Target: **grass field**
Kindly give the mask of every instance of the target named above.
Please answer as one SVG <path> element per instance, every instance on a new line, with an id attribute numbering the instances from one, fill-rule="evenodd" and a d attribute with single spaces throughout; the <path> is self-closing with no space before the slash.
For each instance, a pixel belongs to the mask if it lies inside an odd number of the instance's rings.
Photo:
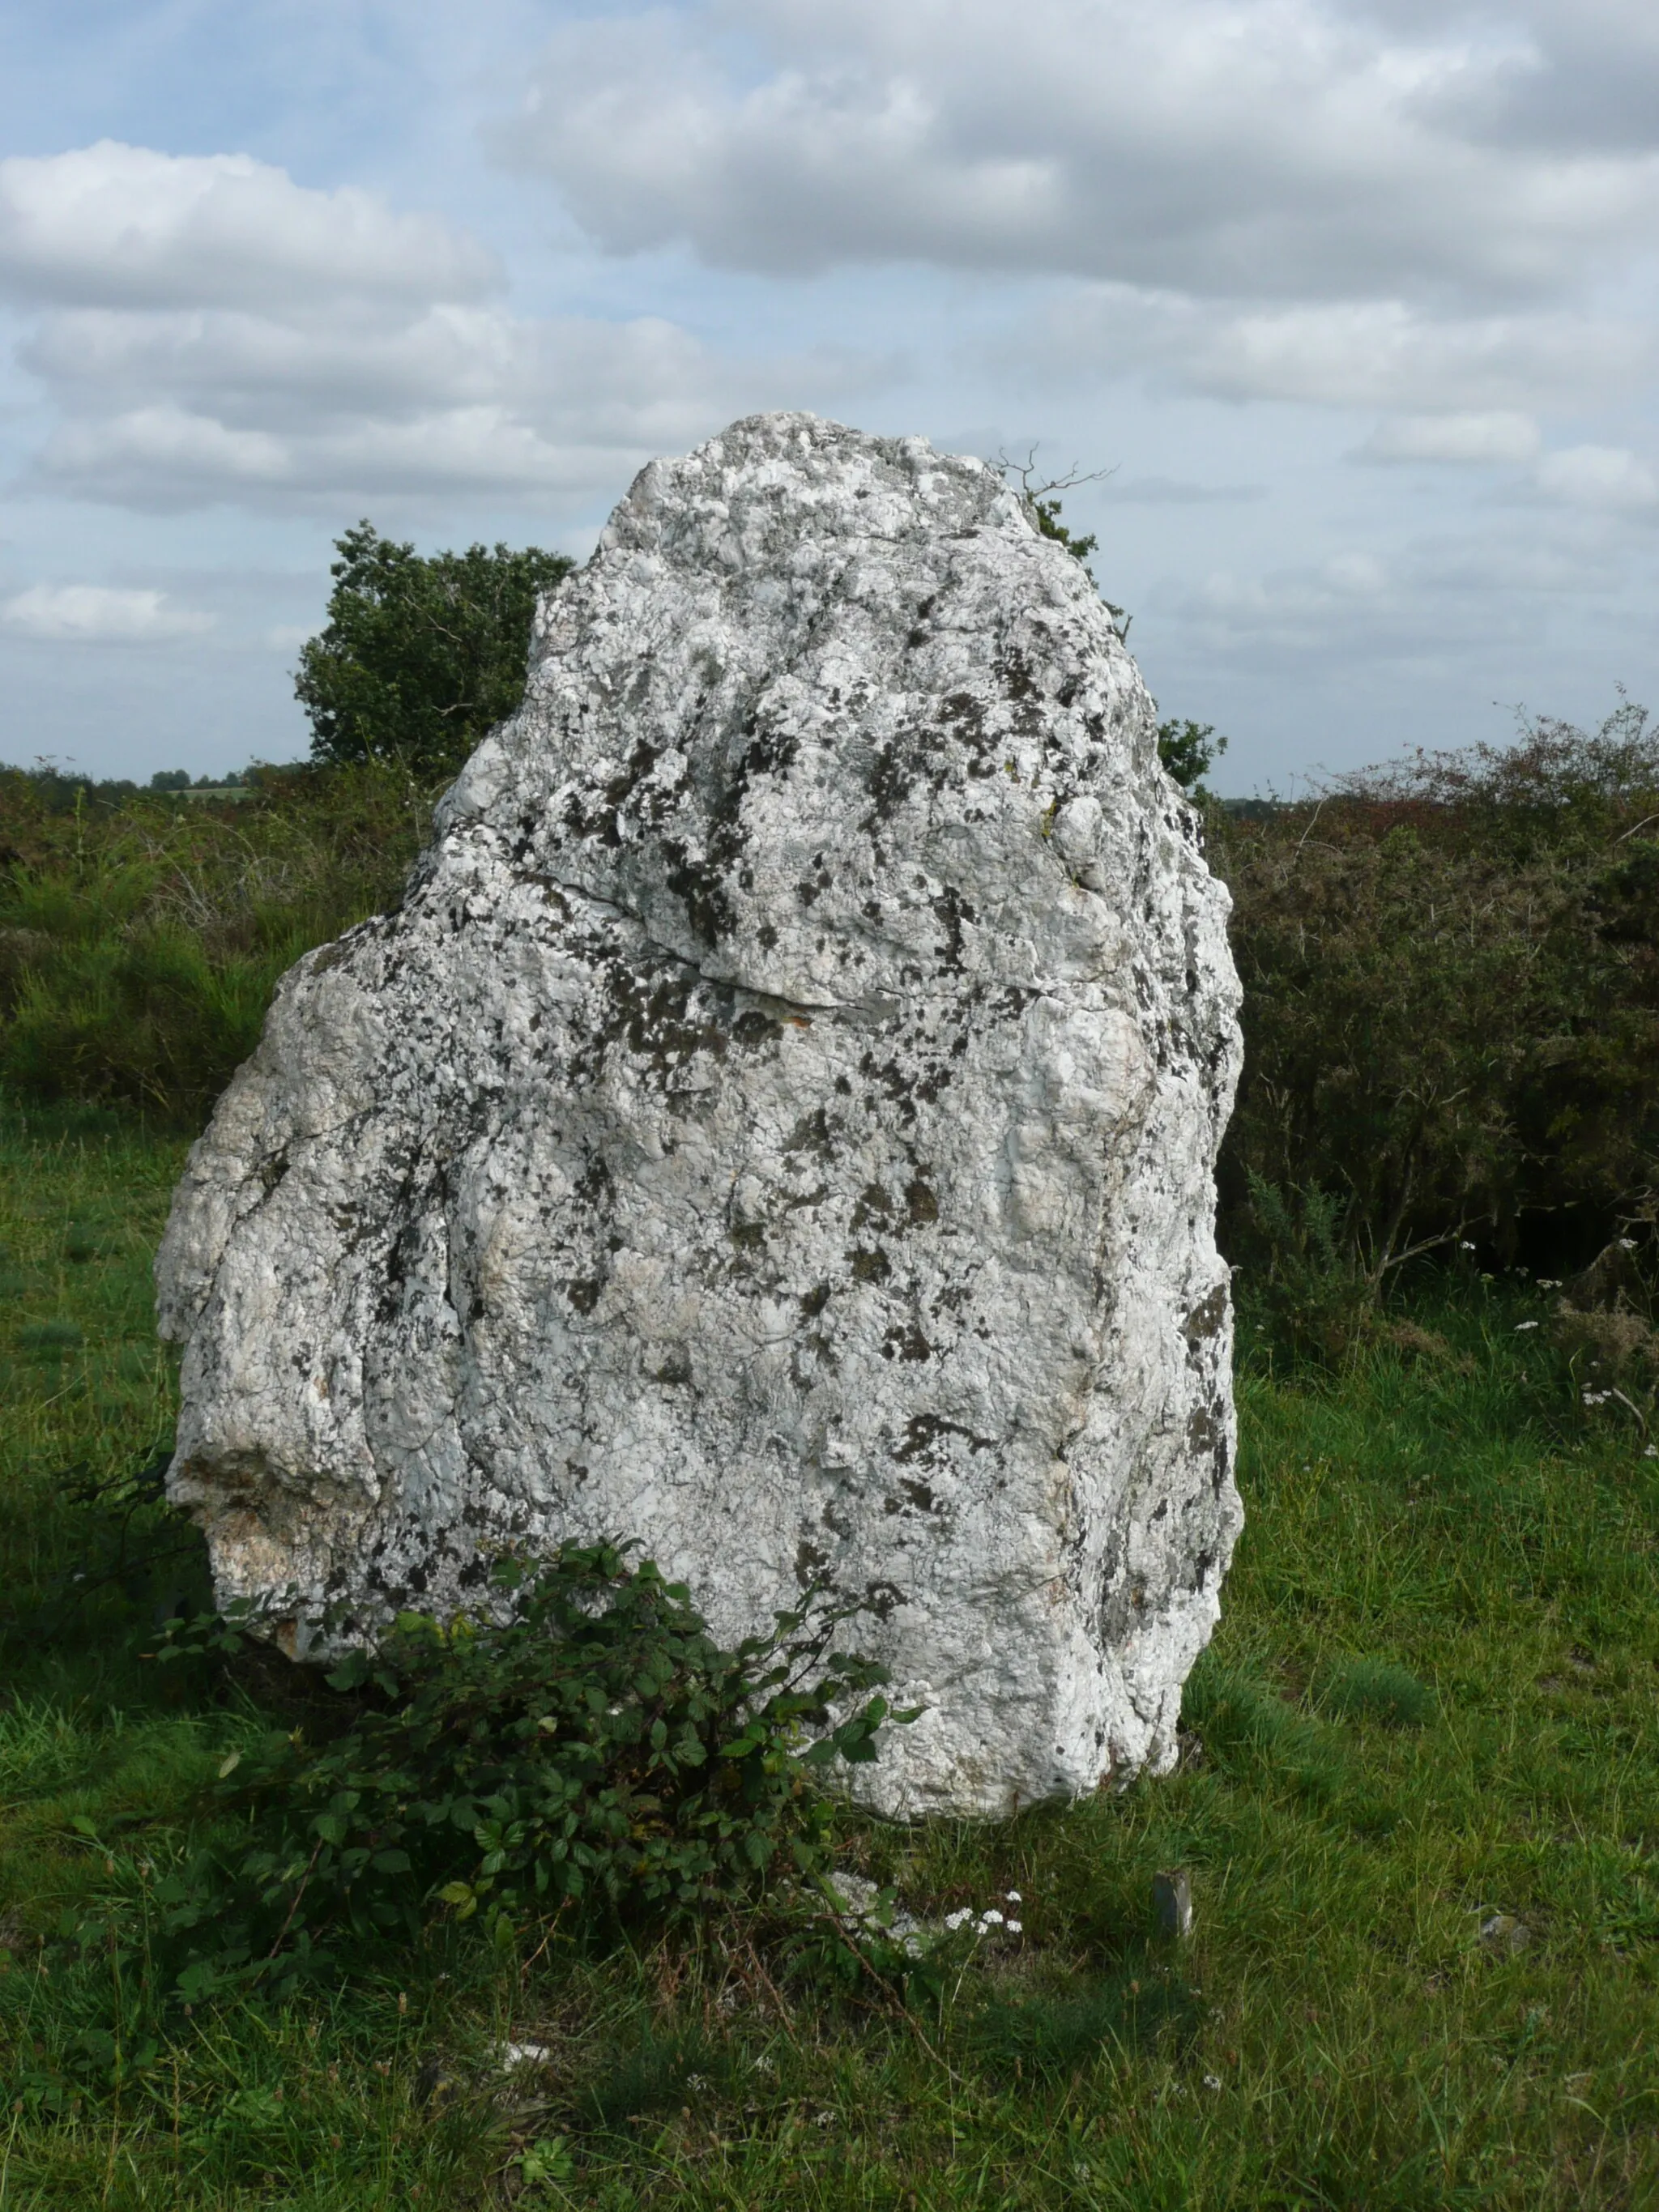
<path id="1" fill-rule="evenodd" d="M 391 1949 L 326 2001 L 282 2014 L 217 2007 L 155 2029 L 143 1954 L 67 1942 L 59 1925 L 142 1893 L 180 1843 L 194 1790 L 260 1718 L 260 1677 L 184 1676 L 145 1662 L 155 1613 L 200 1573 L 193 1548 L 152 1509 L 88 1493 L 146 1462 L 169 1426 L 171 1370 L 150 1336 L 148 1267 L 181 1147 L 118 1124 L 11 1119 L 0 1128 L 0 1608 L 9 1619 L 0 1713 L 0 2209 L 76 2208 L 647 2207 L 1114 2207 L 1114 2212 L 1659 2206 L 1659 1468 L 1632 1430 L 1577 1411 L 1571 1379 L 1522 1323 L 1544 1311 L 1528 1284 L 1471 1278 L 1414 1316 L 1429 1334 L 1331 1377 L 1249 1363 L 1239 1382 L 1249 1525 L 1226 1590 L 1224 1628 L 1189 1687 L 1182 1771 L 1126 1793 L 998 1825 L 903 1831 L 849 1820 L 845 1856 L 927 1915 L 1019 1897 L 1020 1936 L 981 1948 L 941 2007 L 908 2015 L 789 1982 L 734 1920 L 681 1950 L 502 1960 L 446 1929 L 418 1956 Z M 1196 1923 L 1180 1944 L 1155 1924 L 1153 1876 L 1188 1869 Z M 507 2041 L 542 2046 L 543 2059 L 504 2072 Z"/>

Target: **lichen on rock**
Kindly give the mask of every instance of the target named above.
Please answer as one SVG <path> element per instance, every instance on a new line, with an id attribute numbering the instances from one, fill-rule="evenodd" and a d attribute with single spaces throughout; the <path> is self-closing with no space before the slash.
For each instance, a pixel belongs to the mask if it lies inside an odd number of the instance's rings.
<path id="1" fill-rule="evenodd" d="M 1228 1276 L 1213 1243 L 1213 1165 L 1238 1069 L 1237 987 L 1194 816 L 1158 766 L 1152 702 L 1085 571 L 981 464 L 786 413 L 744 420 L 692 454 L 643 471 L 585 568 L 539 609 L 523 709 L 483 743 L 448 793 L 400 907 L 298 963 L 185 1169 L 157 1268 L 163 1331 L 185 1347 L 173 1493 L 206 1528 L 221 1599 L 294 1593 L 284 1640 L 303 1650 L 328 1610 L 364 1636 L 394 1607 L 468 1602 L 495 1552 L 603 1536 L 635 1538 L 729 1638 L 765 1626 L 817 1581 L 870 1601 L 857 1640 L 891 1666 L 897 1698 L 927 1708 L 860 1776 L 860 1794 L 887 1812 L 991 1813 L 1171 1763 L 1182 1683 L 1213 1623 L 1237 1528 Z"/>

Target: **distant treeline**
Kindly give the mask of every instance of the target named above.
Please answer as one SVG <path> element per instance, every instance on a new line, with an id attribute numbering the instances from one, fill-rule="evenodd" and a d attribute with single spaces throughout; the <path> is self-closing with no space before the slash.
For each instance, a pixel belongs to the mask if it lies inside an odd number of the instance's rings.
<path id="1" fill-rule="evenodd" d="M 110 810 L 124 806 L 142 794 L 163 794 L 173 797 L 224 793 L 256 787 L 268 770 L 258 763 L 242 770 L 193 777 L 185 769 L 157 771 L 143 785 L 125 778 L 99 779 L 46 762 L 29 769 L 0 768 L 0 775 L 26 776 L 47 813 L 69 814 L 85 810 Z"/>

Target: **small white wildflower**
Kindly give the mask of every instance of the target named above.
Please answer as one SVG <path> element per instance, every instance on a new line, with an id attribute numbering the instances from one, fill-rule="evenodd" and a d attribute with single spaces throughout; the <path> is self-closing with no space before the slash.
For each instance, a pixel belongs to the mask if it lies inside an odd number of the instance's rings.
<path id="1" fill-rule="evenodd" d="M 1649 1458 L 1659 1458 L 1659 1444 L 1650 1443 L 1644 1447 L 1643 1456 Z"/>
<path id="2" fill-rule="evenodd" d="M 1536 1329 L 1540 1324 L 1534 1320 L 1527 1320 L 1516 1324 L 1516 1329 L 1517 1333 Z"/>
<path id="3" fill-rule="evenodd" d="M 1537 1287 L 1541 1291 L 1548 1291 L 1561 1287 L 1560 1279 L 1551 1279 L 1539 1278 L 1537 1283 Z"/>
<path id="4" fill-rule="evenodd" d="M 972 1917 L 971 1909 L 963 1907 L 946 1916 L 944 1923 L 947 1930 L 954 1932 L 959 1929 Z"/>
<path id="5" fill-rule="evenodd" d="M 1220 2078 L 1215 2075 L 1206 2074 L 1203 2076 L 1203 2085 L 1206 2090 L 1219 2091 L 1223 2085 Z"/>
<path id="6" fill-rule="evenodd" d="M 1016 1919 L 1009 1919 L 1006 1924 L 1007 1933 L 1011 1935 L 1018 1935 L 1023 1932 L 1023 1923 Z"/>
<path id="7" fill-rule="evenodd" d="M 1629 1237 L 1620 1237 L 1618 1241 L 1621 1249 L 1627 1250 L 1632 1250 L 1636 1249 L 1636 1240 Z"/>
<path id="8" fill-rule="evenodd" d="M 1005 1902 L 1018 1904 L 1023 1902 L 1021 1893 L 1015 1889 L 1005 1893 Z"/>
<path id="9" fill-rule="evenodd" d="M 985 1911 L 981 1917 L 980 1924 L 983 1929 L 1004 1925 L 1004 1915 L 998 1910 L 993 1908 Z"/>
<path id="10" fill-rule="evenodd" d="M 1467 1251 L 1474 1251 L 1476 1248 L 1474 1241 L 1466 1240 L 1460 1240 L 1458 1249 Z"/>

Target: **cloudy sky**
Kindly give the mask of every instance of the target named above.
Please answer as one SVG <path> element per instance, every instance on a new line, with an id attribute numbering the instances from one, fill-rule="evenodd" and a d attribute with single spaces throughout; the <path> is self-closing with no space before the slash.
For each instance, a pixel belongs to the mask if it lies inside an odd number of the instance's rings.
<path id="1" fill-rule="evenodd" d="M 208 771 L 305 751 L 289 673 L 297 644 L 321 620 L 331 538 L 362 515 L 428 548 L 483 537 L 584 551 L 637 465 L 759 407 L 799 406 L 956 449 L 1109 472 L 1068 501 L 1164 712 L 1212 721 L 1233 741 L 1221 786 L 1243 793 L 1405 750 L 1507 736 L 1516 707 L 1598 720 L 1624 685 L 1659 707 L 1659 11 L 1650 0 L 697 0 L 644 7 L 535 0 L 0 0 L 0 758 L 72 760 L 99 774 Z"/>

